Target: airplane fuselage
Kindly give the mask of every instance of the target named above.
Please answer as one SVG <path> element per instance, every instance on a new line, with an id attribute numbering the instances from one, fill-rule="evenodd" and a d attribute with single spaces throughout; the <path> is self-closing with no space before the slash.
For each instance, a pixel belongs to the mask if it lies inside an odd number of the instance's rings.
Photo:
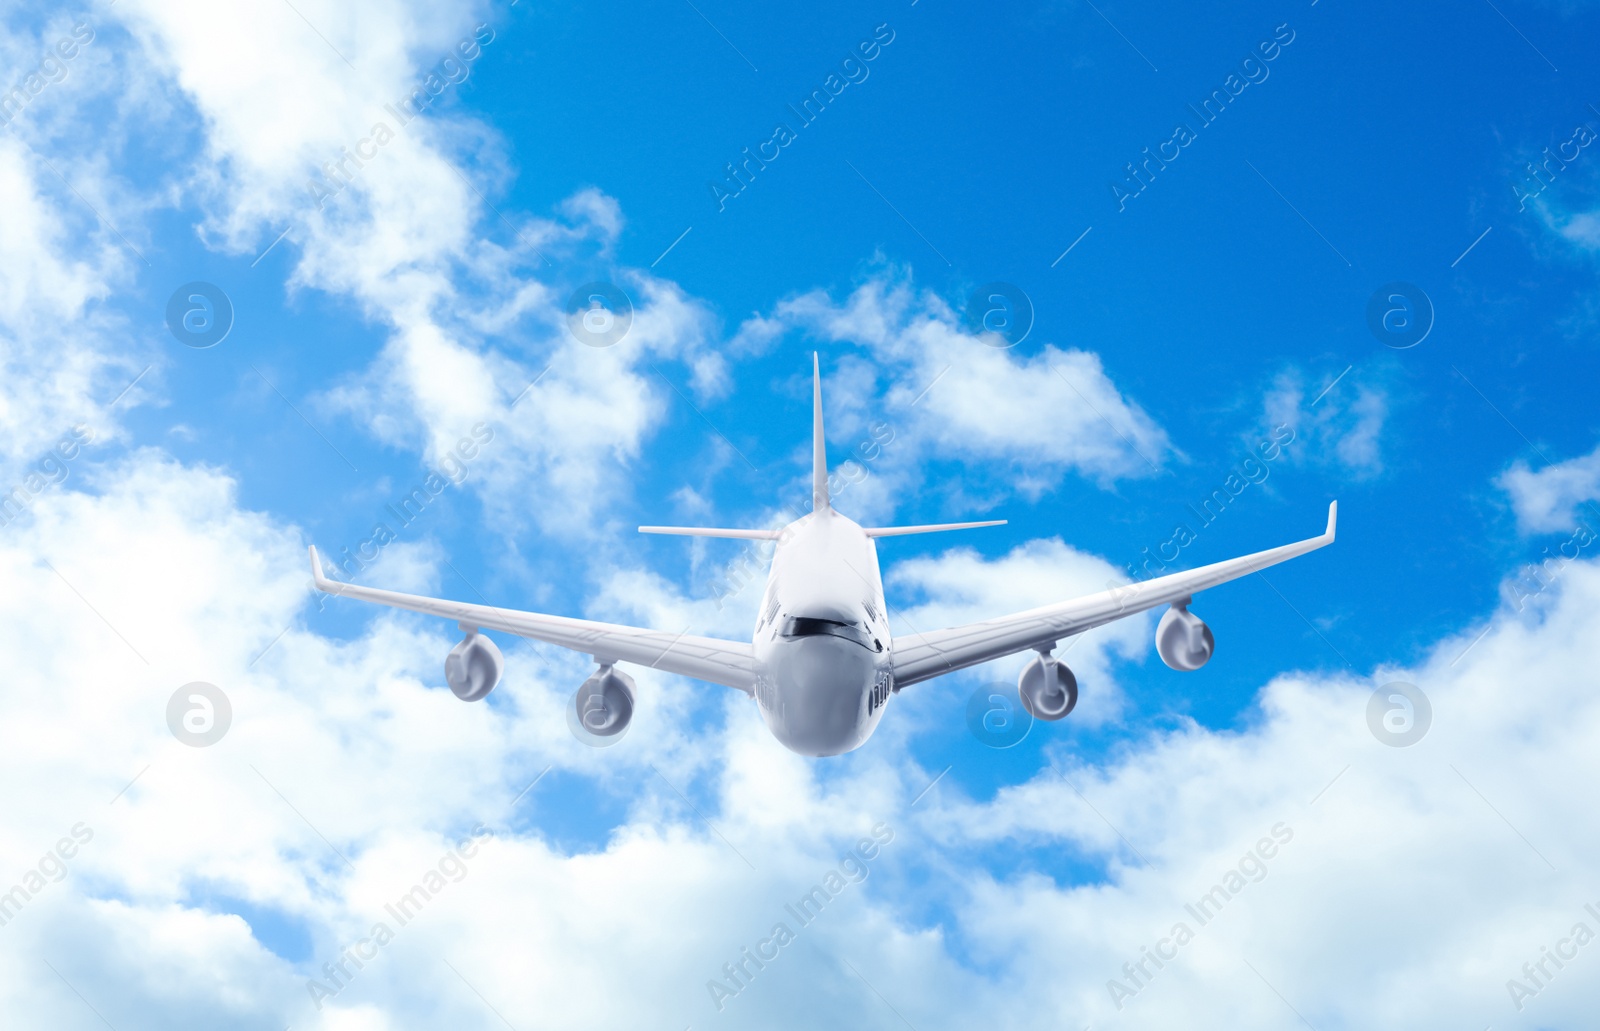
<path id="1" fill-rule="evenodd" d="M 774 736 L 790 750 L 809 756 L 834 756 L 861 746 L 875 730 L 894 685 L 890 633 L 875 543 L 856 522 L 831 509 L 821 509 L 788 526 L 778 540 L 753 634 L 756 674 L 754 693 L 761 715 Z"/>

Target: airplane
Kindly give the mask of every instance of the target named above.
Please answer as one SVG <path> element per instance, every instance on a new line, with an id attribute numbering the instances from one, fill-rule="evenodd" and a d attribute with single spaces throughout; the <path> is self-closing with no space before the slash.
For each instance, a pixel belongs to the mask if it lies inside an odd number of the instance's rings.
<path id="1" fill-rule="evenodd" d="M 871 738 L 893 696 L 908 687 L 944 674 L 1028 650 L 1037 653 L 1018 676 L 1021 705 L 1037 720 L 1056 721 L 1071 713 L 1079 696 L 1075 675 L 1052 654 L 1059 643 L 1098 626 L 1164 605 L 1168 607 L 1155 629 L 1155 650 L 1173 670 L 1196 671 L 1212 657 L 1215 638 L 1207 625 L 1188 610 L 1193 594 L 1334 543 L 1338 502 L 1330 503 L 1325 533 L 1288 545 L 976 623 L 897 636 L 890 628 L 875 542 L 880 538 L 1001 525 L 1001 521 L 865 528 L 831 506 L 825 450 L 820 366 L 813 354 L 812 511 L 778 530 L 640 526 L 639 532 L 774 542 L 770 571 L 749 643 L 411 595 L 330 580 L 313 545 L 309 556 L 316 588 L 328 593 L 455 620 L 465 635 L 446 658 L 446 679 L 455 696 L 470 702 L 486 697 L 503 676 L 504 657 L 481 630 L 495 630 L 590 654 L 598 667 L 573 696 L 576 720 L 597 741 L 623 732 L 633 716 L 636 683 L 615 664 L 630 663 L 733 688 L 751 697 L 770 732 L 784 747 L 806 756 L 834 756 L 854 750 Z"/>

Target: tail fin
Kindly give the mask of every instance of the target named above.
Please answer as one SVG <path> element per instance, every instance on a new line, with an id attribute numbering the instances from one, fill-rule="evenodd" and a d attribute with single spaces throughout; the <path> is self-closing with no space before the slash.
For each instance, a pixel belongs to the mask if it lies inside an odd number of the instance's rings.
<path id="1" fill-rule="evenodd" d="M 813 512 L 831 509 L 825 449 L 819 357 L 813 352 L 814 393 L 813 454 Z"/>
<path id="2" fill-rule="evenodd" d="M 831 505 L 826 460 L 819 356 L 813 352 L 813 511 L 831 510 Z M 652 526 L 640 526 L 639 531 L 643 533 L 763 540 L 779 540 L 782 535 L 782 530 Z"/>

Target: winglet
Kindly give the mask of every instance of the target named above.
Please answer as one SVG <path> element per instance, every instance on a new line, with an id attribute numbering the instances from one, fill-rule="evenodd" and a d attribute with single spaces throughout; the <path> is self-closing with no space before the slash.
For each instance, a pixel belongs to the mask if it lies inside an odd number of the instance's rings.
<path id="1" fill-rule="evenodd" d="M 1324 536 L 1330 543 L 1335 539 L 1337 515 L 1337 500 L 1333 500 L 1330 504 L 1327 524 Z"/>
<path id="2" fill-rule="evenodd" d="M 320 557 L 316 548 L 313 544 L 309 549 L 309 554 L 314 585 L 320 590 L 329 593 L 339 593 L 338 583 L 326 577 Z"/>
<path id="3" fill-rule="evenodd" d="M 813 351 L 814 393 L 813 457 L 813 511 L 823 511 L 831 508 L 826 460 L 822 405 L 822 391 L 818 353 Z"/>

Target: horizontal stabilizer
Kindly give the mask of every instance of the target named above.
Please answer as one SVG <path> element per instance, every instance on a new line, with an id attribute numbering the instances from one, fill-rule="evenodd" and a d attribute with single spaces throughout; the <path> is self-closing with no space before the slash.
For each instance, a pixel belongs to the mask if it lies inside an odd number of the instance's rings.
<path id="1" fill-rule="evenodd" d="M 864 528 L 866 535 L 873 538 L 937 532 L 1004 525 L 1006 520 L 986 521 L 894 527 Z"/>
<path id="2" fill-rule="evenodd" d="M 738 539 L 777 540 L 781 535 L 781 530 L 711 528 L 695 527 L 639 526 L 639 532 L 644 533 Z"/>

